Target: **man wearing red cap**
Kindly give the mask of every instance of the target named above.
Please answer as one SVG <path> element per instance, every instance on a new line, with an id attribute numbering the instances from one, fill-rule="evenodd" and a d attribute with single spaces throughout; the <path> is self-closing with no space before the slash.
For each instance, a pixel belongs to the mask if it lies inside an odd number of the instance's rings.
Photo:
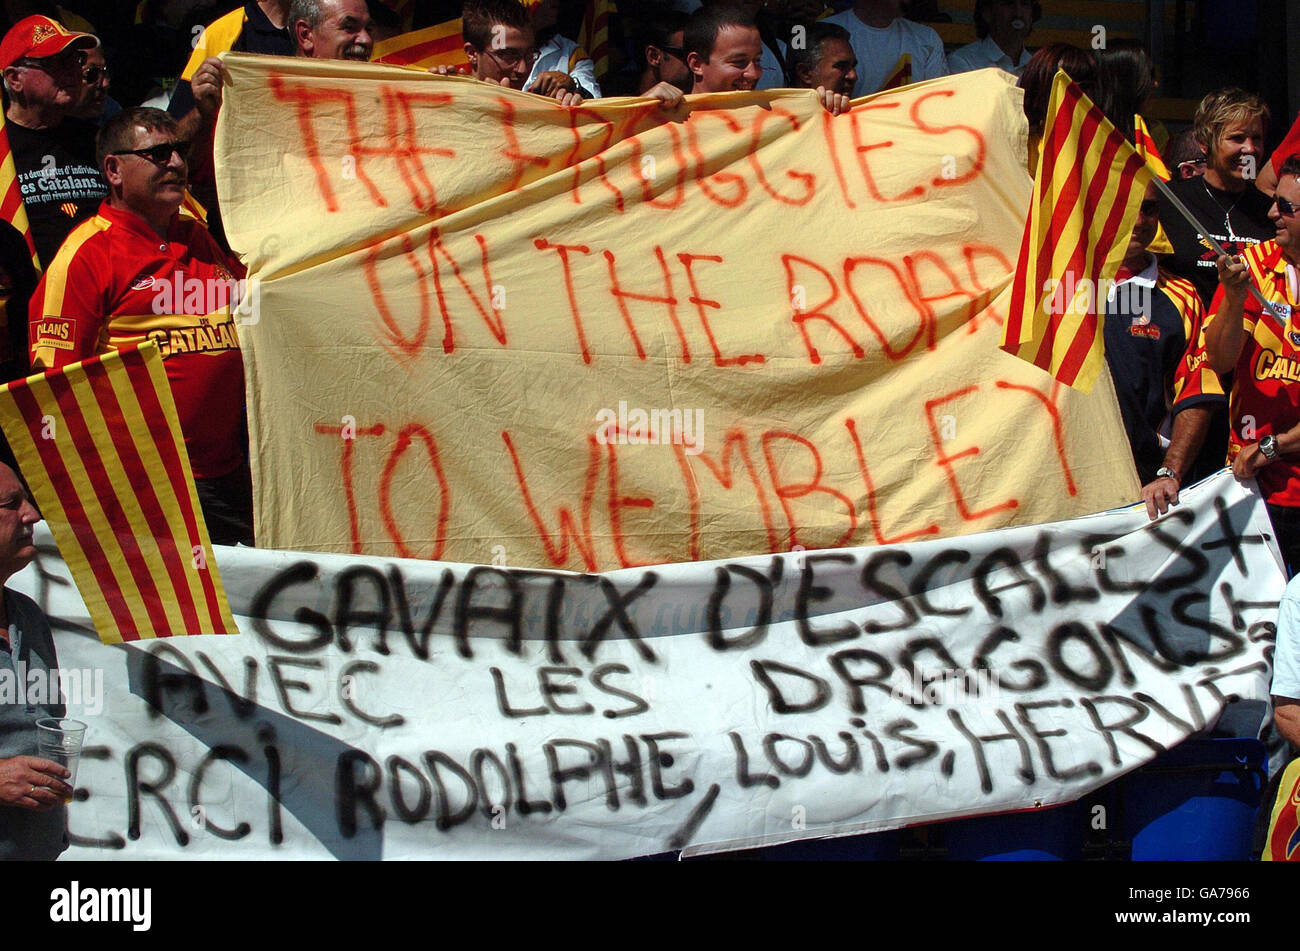
<path id="1" fill-rule="evenodd" d="M 72 32 L 45 16 L 31 16 L 20 21 L 0 40 L 0 68 L 10 104 L 5 115 L 5 126 L 15 163 L 18 181 L 38 254 L 43 266 L 52 260 L 62 242 L 78 223 L 93 215 L 108 189 L 95 163 L 92 133 L 83 125 L 64 121 L 76 107 L 81 94 L 85 51 L 100 45 L 91 34 Z"/>

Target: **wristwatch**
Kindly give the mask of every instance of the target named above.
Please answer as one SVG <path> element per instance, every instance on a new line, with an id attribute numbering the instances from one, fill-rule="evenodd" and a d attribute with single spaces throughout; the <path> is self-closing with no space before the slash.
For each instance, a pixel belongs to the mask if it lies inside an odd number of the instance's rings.
<path id="1" fill-rule="evenodd" d="M 1168 467 L 1163 466 L 1157 470 L 1156 475 L 1157 478 L 1170 478 L 1180 484 L 1181 484 L 1181 480 L 1177 472 Z"/>
<path id="2" fill-rule="evenodd" d="M 1277 446 L 1277 438 L 1273 435 L 1268 435 L 1259 440 L 1259 445 L 1260 451 L 1270 462 L 1275 461 L 1281 456 Z"/>

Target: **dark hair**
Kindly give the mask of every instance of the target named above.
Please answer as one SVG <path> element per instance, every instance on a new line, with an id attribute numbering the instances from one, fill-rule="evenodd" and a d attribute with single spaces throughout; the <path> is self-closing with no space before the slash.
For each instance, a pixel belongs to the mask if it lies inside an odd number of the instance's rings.
<path id="1" fill-rule="evenodd" d="M 103 171 L 105 159 L 110 153 L 128 150 L 134 147 L 137 128 L 147 132 L 165 131 L 175 135 L 178 130 L 177 121 L 164 110 L 150 107 L 134 107 L 120 111 L 109 118 L 99 130 L 95 143 L 96 157 L 98 168 Z"/>
<path id="2" fill-rule="evenodd" d="M 711 55 L 717 37 L 723 28 L 735 26 L 750 28 L 757 28 L 753 17 L 740 7 L 723 4 L 705 6 L 692 15 L 685 25 L 683 46 L 688 53 L 693 52 L 707 60 Z"/>
<path id="3" fill-rule="evenodd" d="M 792 43 L 787 52 L 787 67 L 792 81 L 798 81 L 800 66 L 814 68 L 823 55 L 823 48 L 829 40 L 839 39 L 852 46 L 851 37 L 846 29 L 836 24 L 819 21 L 806 25 L 805 42 L 802 49 L 796 49 Z"/>
<path id="4" fill-rule="evenodd" d="M 1285 176 L 1290 176 L 1300 178 L 1300 154 L 1293 154 L 1286 158 L 1278 172 L 1279 179 Z"/>
<path id="5" fill-rule="evenodd" d="M 1156 86 L 1155 68 L 1143 44 L 1135 40 L 1115 39 L 1093 54 L 1096 64 L 1096 103 L 1117 129 L 1131 141 L 1135 133 L 1134 115 L 1140 112 L 1144 102 L 1154 93 Z"/>
<path id="6" fill-rule="evenodd" d="M 492 38 L 492 26 L 497 25 L 523 30 L 532 28 L 528 10 L 517 0 L 465 0 L 462 13 L 462 34 L 466 41 L 480 51 L 488 49 Z"/>
<path id="7" fill-rule="evenodd" d="M 976 34 L 979 39 L 987 37 L 990 31 L 990 25 L 985 16 L 985 10 L 999 0 L 976 0 L 973 17 Z M 1037 22 L 1043 15 L 1041 5 L 1038 0 L 1034 0 L 1032 7 L 1031 22 Z"/>
<path id="8" fill-rule="evenodd" d="M 1166 145 L 1162 158 L 1169 170 L 1176 175 L 1178 166 L 1189 161 L 1205 158 L 1205 150 L 1198 142 L 1192 129 L 1188 129 L 1170 138 Z"/>
<path id="9" fill-rule="evenodd" d="M 635 48 L 639 66 L 644 69 L 647 64 L 645 58 L 645 50 L 648 45 L 661 49 L 670 45 L 669 39 L 672 34 L 684 30 L 688 19 L 687 15 L 675 9 L 651 10 L 633 25 Z"/>
<path id="10" fill-rule="evenodd" d="M 1052 84 L 1057 70 L 1062 69 L 1089 97 L 1094 93 L 1096 65 L 1092 53 L 1067 43 L 1054 43 L 1037 50 L 1026 65 L 1017 84 L 1025 92 L 1024 109 L 1032 133 L 1041 131 L 1049 104 Z"/>

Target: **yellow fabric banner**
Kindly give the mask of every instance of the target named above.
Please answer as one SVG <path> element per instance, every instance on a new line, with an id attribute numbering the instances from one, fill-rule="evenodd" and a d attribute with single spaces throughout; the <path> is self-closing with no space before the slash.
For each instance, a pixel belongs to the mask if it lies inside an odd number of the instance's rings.
<path id="1" fill-rule="evenodd" d="M 468 79 L 433 77 L 386 66 L 233 55 L 216 139 L 218 180 L 228 234 L 257 284 L 243 327 L 259 545 L 593 571 L 666 562 L 940 537 L 1075 516 L 1135 500 L 1139 488 L 1108 376 L 1086 397 L 998 349 L 999 329 L 1031 189 L 1020 95 L 1008 78 L 986 70 L 877 95 L 832 118 L 808 90 L 699 96 L 670 114 L 650 100 L 605 99 L 574 108 Z"/>

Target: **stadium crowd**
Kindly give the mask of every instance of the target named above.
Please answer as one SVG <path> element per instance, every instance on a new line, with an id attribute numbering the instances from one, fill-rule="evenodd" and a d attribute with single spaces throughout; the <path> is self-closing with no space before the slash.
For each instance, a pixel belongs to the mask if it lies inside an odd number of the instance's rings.
<path id="1" fill-rule="evenodd" d="M 1140 44 L 1115 40 L 1099 50 L 1057 44 L 1031 48 L 1041 5 L 1027 0 L 979 0 L 975 6 L 976 41 L 949 52 L 933 28 L 903 17 L 901 0 L 858 0 L 842 10 L 818 0 L 746 0 L 730 4 L 685 0 L 620 2 L 623 62 L 601 77 L 558 0 L 397 3 L 360 0 L 263 0 L 236 7 L 193 0 L 143 0 L 128 23 L 107 13 L 94 23 L 52 2 L 5 2 L 9 19 L 0 49 L 5 95 L 5 127 L 35 248 L 36 263 L 20 231 L 0 221 L 0 286 L 6 323 L 0 354 L 5 380 L 70 363 L 165 330 L 184 334 L 165 356 L 204 514 L 215 544 L 254 543 L 238 338 L 227 313 L 153 314 L 154 283 L 175 274 L 228 281 L 244 273 L 224 239 L 212 171 L 211 134 L 220 109 L 224 50 L 369 61 L 380 43 L 460 16 L 466 65 L 440 67 L 572 105 L 605 95 L 648 95 L 675 109 L 685 94 L 790 87 L 815 89 L 829 113 L 846 112 L 851 99 L 895 85 L 993 66 L 1019 76 L 1030 133 L 1029 166 L 1034 166 L 1056 69 L 1065 69 L 1127 138 L 1150 149 L 1151 132 L 1142 118 L 1157 87 L 1156 68 Z M 1226 87 L 1203 97 L 1189 131 L 1168 137 L 1163 152 L 1173 195 L 1204 224 L 1194 228 L 1153 184 L 1146 195 L 1114 288 L 1103 301 L 1105 349 L 1148 513 L 1154 519 L 1178 503 L 1181 486 L 1231 464 L 1237 477 L 1258 479 L 1290 576 L 1300 567 L 1300 329 L 1290 321 L 1300 296 L 1300 124 L 1267 156 L 1263 144 L 1275 117 L 1257 94 Z M 1287 739 L 1300 744 L 1300 611 L 1293 598 L 1292 623 L 1284 609 L 1278 649 L 1277 721 Z M 45 810 L 58 798 L 59 778 L 32 770 L 18 806 Z M 0 801 L 6 795 L 4 763 L 0 758 Z M 12 755 L 0 729 L 0 757 Z"/>

